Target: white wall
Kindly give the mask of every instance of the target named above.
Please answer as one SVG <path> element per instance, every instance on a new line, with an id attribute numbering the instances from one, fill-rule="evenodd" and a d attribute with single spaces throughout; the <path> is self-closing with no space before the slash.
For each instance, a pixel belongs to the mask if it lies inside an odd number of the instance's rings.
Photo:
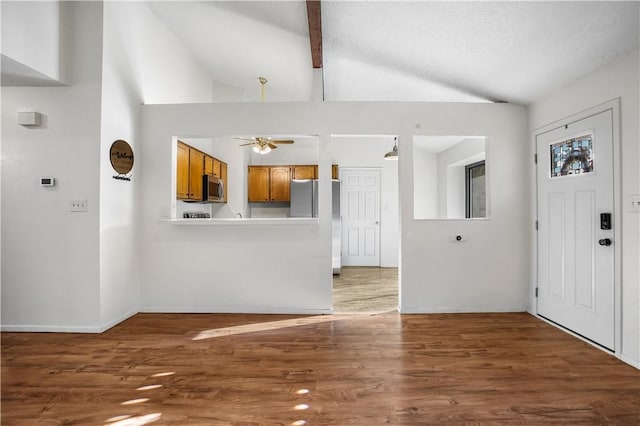
<path id="1" fill-rule="evenodd" d="M 522 107 L 495 104 L 327 103 L 321 104 L 250 104 L 149 105 L 144 107 L 143 150 L 145 157 L 143 176 L 142 246 L 143 260 L 141 310 L 146 311 L 280 312 L 328 312 L 331 307 L 331 238 L 329 168 L 340 148 L 330 135 L 399 134 L 399 194 L 402 208 L 401 307 L 406 312 L 457 311 L 498 311 L 525 310 L 527 303 L 529 236 L 527 232 L 529 205 L 527 194 L 528 177 L 520 172 L 528 157 L 526 111 Z M 159 213 L 174 197 L 171 181 L 173 135 L 199 136 L 246 134 L 319 134 L 320 196 L 320 218 L 316 225 L 247 225 L 182 226 L 160 221 Z M 490 136 L 497 161 L 491 170 L 494 189 L 492 219 L 484 221 L 413 221 L 412 135 L 417 123 L 428 134 L 478 134 Z M 469 242 L 461 244 L 449 243 L 451 233 L 469 234 Z M 390 138 L 387 144 L 371 150 L 378 159 L 393 146 Z"/>
<path id="2" fill-rule="evenodd" d="M 100 288 L 101 322 L 106 328 L 137 312 L 139 304 L 139 283 L 140 257 L 138 247 L 139 173 L 142 156 L 140 151 L 139 136 L 140 106 L 142 98 L 140 89 L 137 85 L 137 74 L 133 67 L 134 59 L 129 45 L 132 35 L 133 23 L 117 2 L 104 2 L 102 97 L 101 140 L 100 147 Z M 118 139 L 127 141 L 134 151 L 134 166 L 130 174 L 132 181 L 114 180 L 113 176 L 118 174 L 112 168 L 109 155 L 111 144 Z"/>
<path id="3" fill-rule="evenodd" d="M 136 71 L 136 85 L 141 93 L 144 104 L 165 103 L 211 102 L 213 95 L 213 81 L 202 64 L 192 56 L 187 46 L 182 43 L 159 19 L 150 9 L 146 2 L 114 2 L 113 8 L 128 26 L 128 30 L 123 28 L 128 35 L 126 47 L 128 56 L 131 61 L 132 69 Z"/>
<path id="4" fill-rule="evenodd" d="M 615 98 L 620 98 L 621 106 L 621 170 L 616 171 L 621 183 L 622 200 L 616 200 L 617 208 L 621 210 L 622 224 L 622 340 L 621 351 L 622 359 L 640 368 L 640 215 L 631 212 L 624 203 L 629 195 L 640 194 L 640 177 L 638 165 L 640 161 L 640 138 L 639 79 L 640 61 L 637 50 L 606 67 L 566 87 L 543 99 L 537 101 L 529 106 L 529 119 L 530 131 L 561 119 L 591 108 Z M 528 310 L 536 312 L 533 297 Z M 528 169 L 534 169 L 532 163 Z"/>
<path id="5" fill-rule="evenodd" d="M 414 163 L 413 167 L 414 177 L 414 219 L 430 219 L 438 217 L 438 171 L 437 154 L 414 145 Z"/>
<path id="6" fill-rule="evenodd" d="M 413 194 L 413 153 L 409 146 L 400 159 L 400 181 L 402 214 L 401 267 L 401 311 L 406 312 L 448 312 L 523 311 L 527 305 L 528 258 L 530 254 L 527 218 L 531 207 L 528 197 L 528 174 L 522 173 L 528 154 L 526 109 L 512 105 L 493 105 L 484 107 L 469 105 L 453 106 L 430 107 L 428 124 L 424 124 L 416 117 L 414 123 L 419 123 L 425 135 L 486 135 L 489 141 L 490 163 L 488 168 L 492 211 L 490 219 L 477 221 L 461 220 L 413 220 L 413 200 L 406 194 Z M 468 242 L 452 243 L 450 237 L 463 234 L 468 237 Z M 411 138 L 400 137 L 402 142 Z"/>
<path id="7" fill-rule="evenodd" d="M 140 104 L 144 101 L 170 102 L 176 99 L 199 102 L 211 100 L 211 81 L 200 65 L 143 3 L 104 2 L 92 2 L 31 3 L 22 5 L 2 2 L 3 20 L 23 14 L 3 28 L 3 40 L 14 40 L 8 46 L 13 55 L 43 61 L 29 63 L 44 72 L 50 64 L 71 64 L 67 87 L 2 87 L 2 248 L 4 259 L 2 271 L 2 329 L 60 331 L 101 331 L 138 311 L 139 302 L 141 257 L 138 249 L 139 193 L 145 154 L 139 142 Z M 123 138 L 133 146 L 135 157 L 132 182 L 114 181 L 108 153 L 112 142 Z M 16 125 L 18 111 L 37 111 L 43 113 L 43 124 L 35 129 Z M 88 200 L 88 213 L 69 213 L 69 200 Z M 39 176 L 54 176 L 58 184 L 53 188 L 38 187 Z M 40 52 L 33 46 L 46 47 L 47 53 Z M 29 31 L 31 23 L 39 27 Z"/>
<path id="8" fill-rule="evenodd" d="M 64 34 L 65 28 L 60 1 L 3 1 L 1 5 L 2 11 L 2 54 L 56 81 L 65 81 L 68 76 L 66 75 L 68 59 L 65 55 L 66 51 Z"/>
<path id="9" fill-rule="evenodd" d="M 397 267 L 399 263 L 399 234 L 400 230 L 399 221 L 398 172 L 398 162 L 384 160 L 384 155 L 392 149 L 394 144 L 394 136 L 363 136 L 333 135 L 331 144 L 332 162 L 339 165 L 339 168 L 362 168 L 366 167 L 381 168 L 381 203 L 380 232 L 380 267 Z"/>
<path id="10" fill-rule="evenodd" d="M 97 331 L 100 325 L 99 246 L 100 177 L 99 173 L 102 42 L 102 4 L 90 2 L 62 3 L 61 12 L 69 24 L 68 29 L 74 36 L 69 47 L 73 65 L 69 87 L 2 87 L 2 251 L 3 255 L 2 280 L 2 328 L 17 330 L 44 330 Z M 40 111 L 43 115 L 43 124 L 35 129 L 17 126 L 17 111 Z M 69 200 L 88 200 L 88 213 L 70 213 Z M 42 176 L 56 177 L 56 186 L 51 188 L 40 187 L 38 180 Z"/>

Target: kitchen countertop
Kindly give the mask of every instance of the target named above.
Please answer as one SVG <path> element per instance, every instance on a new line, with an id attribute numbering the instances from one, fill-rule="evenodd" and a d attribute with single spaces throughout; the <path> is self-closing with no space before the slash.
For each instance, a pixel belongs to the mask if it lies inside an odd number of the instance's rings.
<path id="1" fill-rule="evenodd" d="M 178 218 L 176 219 L 161 219 L 161 222 L 176 225 L 196 226 L 200 225 L 209 226 L 262 226 L 267 225 L 271 226 L 306 225 L 311 225 L 318 224 L 319 222 L 318 218 L 196 218 L 188 219 Z"/>

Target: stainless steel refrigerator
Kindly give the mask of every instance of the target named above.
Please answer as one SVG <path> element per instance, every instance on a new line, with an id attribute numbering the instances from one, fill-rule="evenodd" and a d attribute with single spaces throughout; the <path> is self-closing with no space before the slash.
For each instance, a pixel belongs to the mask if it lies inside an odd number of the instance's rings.
<path id="1" fill-rule="evenodd" d="M 318 217 L 318 180 L 292 180 L 290 192 L 290 217 Z M 333 274 L 339 274 L 341 266 L 341 228 L 340 205 L 340 180 L 332 180 L 332 262 Z"/>

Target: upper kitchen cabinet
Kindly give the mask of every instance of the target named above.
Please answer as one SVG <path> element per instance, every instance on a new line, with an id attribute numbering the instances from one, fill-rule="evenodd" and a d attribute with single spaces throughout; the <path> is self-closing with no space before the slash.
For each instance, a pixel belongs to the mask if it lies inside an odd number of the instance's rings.
<path id="1" fill-rule="evenodd" d="M 221 173 L 222 162 L 217 159 L 213 158 L 213 164 L 212 175 L 219 178 L 222 178 L 222 171 Z"/>
<path id="2" fill-rule="evenodd" d="M 188 199 L 198 200 L 202 200 L 202 177 L 204 173 L 204 163 L 205 155 L 204 153 L 193 148 L 190 148 L 189 155 L 189 192 Z"/>
<path id="3" fill-rule="evenodd" d="M 177 199 L 189 199 L 189 146 L 178 141 L 177 148 Z"/>
<path id="4" fill-rule="evenodd" d="M 290 201 L 290 190 L 291 168 L 286 166 L 270 167 L 270 181 L 271 201 L 278 202 L 286 202 Z"/>
<path id="5" fill-rule="evenodd" d="M 224 187 L 224 197 L 222 201 L 225 203 L 227 202 L 228 190 L 227 169 L 227 164 L 224 162 L 220 162 L 220 178 L 222 179 Z"/>
<path id="6" fill-rule="evenodd" d="M 293 165 L 292 168 L 292 179 L 298 179 L 302 180 L 307 179 L 317 179 L 317 165 Z"/>
<path id="7" fill-rule="evenodd" d="M 214 165 L 214 158 L 208 155 L 205 155 L 204 164 L 205 164 L 204 169 L 204 173 L 208 175 L 213 175 Z"/>
<path id="8" fill-rule="evenodd" d="M 291 167 L 287 166 L 248 166 L 248 202 L 288 202 L 290 198 Z"/>
<path id="9" fill-rule="evenodd" d="M 178 141 L 177 148 L 177 173 L 176 198 L 180 200 L 202 200 L 202 176 L 204 172 L 204 164 L 205 154 L 202 152 L 193 148 L 186 144 Z"/>
<path id="10" fill-rule="evenodd" d="M 176 199 L 184 201 L 201 201 L 203 197 L 202 178 L 205 174 L 215 176 L 221 178 L 226 186 L 226 174 L 227 164 L 183 142 L 178 141 L 177 148 Z M 226 202 L 226 193 L 223 202 Z"/>

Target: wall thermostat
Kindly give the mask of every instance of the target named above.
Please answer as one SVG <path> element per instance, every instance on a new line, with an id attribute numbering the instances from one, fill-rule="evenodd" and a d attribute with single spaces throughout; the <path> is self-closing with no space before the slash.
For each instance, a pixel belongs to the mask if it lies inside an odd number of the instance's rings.
<path id="1" fill-rule="evenodd" d="M 48 187 L 52 187 L 55 186 L 55 178 L 51 177 L 41 177 L 40 180 L 40 186 Z"/>

